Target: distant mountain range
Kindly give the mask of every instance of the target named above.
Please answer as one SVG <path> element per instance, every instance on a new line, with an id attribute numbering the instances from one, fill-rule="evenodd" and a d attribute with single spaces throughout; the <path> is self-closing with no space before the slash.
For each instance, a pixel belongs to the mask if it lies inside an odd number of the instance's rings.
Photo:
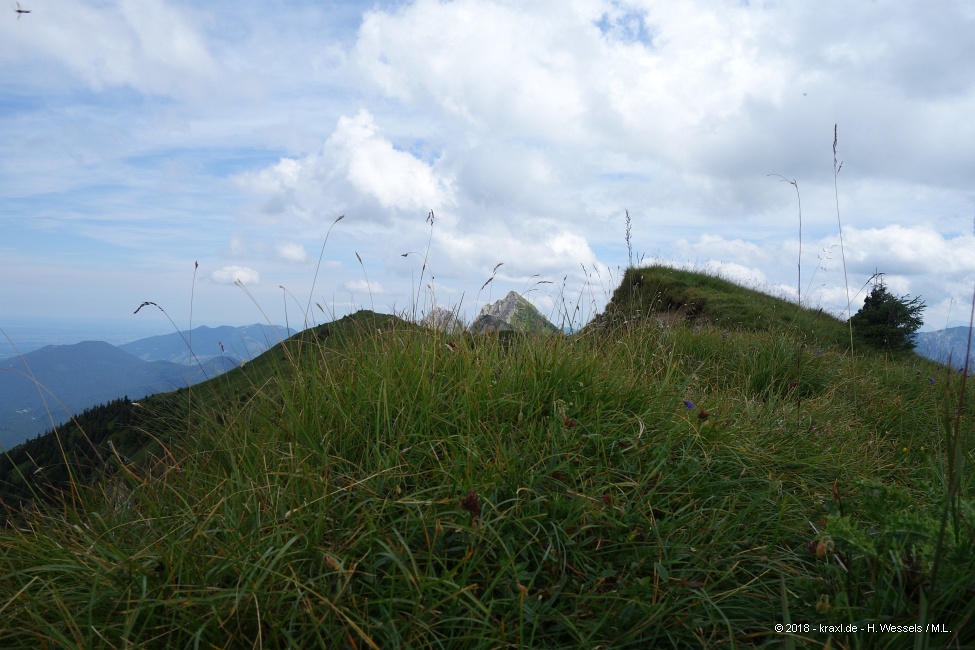
<path id="1" fill-rule="evenodd" d="M 969 328 L 965 326 L 959 326 L 936 331 L 918 333 L 915 351 L 922 356 L 947 365 L 950 356 L 952 367 L 961 369 L 964 365 L 966 352 L 968 345 Z M 970 361 L 970 368 L 975 364 L 975 353 Z M 975 347 L 975 340 L 972 345 Z"/>
<path id="2" fill-rule="evenodd" d="M 0 360 L 0 448 L 8 449 L 46 431 L 85 409 L 126 396 L 134 399 L 191 385 L 219 375 L 253 358 L 292 333 L 280 326 L 251 325 L 243 327 L 200 327 L 188 332 L 149 337 L 118 346 L 101 341 L 89 341 L 68 345 L 50 345 L 23 355 Z M 187 346 L 191 341 L 195 356 Z"/>
<path id="3" fill-rule="evenodd" d="M 185 333 L 174 333 L 146 338 L 117 346 L 118 348 L 145 361 L 165 361 L 192 366 L 217 357 L 226 357 L 237 362 L 250 360 L 270 347 L 294 333 L 281 326 L 255 325 L 241 327 L 223 326 L 214 328 L 202 326 Z"/>

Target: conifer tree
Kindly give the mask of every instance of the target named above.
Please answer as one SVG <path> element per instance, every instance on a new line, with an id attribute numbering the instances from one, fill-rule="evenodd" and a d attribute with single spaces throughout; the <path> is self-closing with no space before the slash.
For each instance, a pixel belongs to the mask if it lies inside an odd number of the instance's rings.
<path id="1" fill-rule="evenodd" d="M 851 318 L 851 322 L 855 338 L 870 346 L 893 351 L 903 351 L 912 350 L 916 344 L 916 332 L 923 323 L 922 313 L 926 305 L 919 297 L 912 298 L 907 295 L 898 297 L 890 293 L 881 277 L 865 300 L 863 307 Z"/>

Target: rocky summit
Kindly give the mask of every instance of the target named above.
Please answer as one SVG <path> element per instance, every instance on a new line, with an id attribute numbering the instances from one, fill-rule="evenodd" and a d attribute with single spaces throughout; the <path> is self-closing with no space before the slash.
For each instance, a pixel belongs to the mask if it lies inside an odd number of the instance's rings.
<path id="1" fill-rule="evenodd" d="M 472 333 L 479 333 L 505 331 L 512 331 L 546 333 L 555 332 L 559 329 L 549 321 L 527 300 L 515 291 L 510 291 L 505 298 L 494 303 L 485 305 L 478 316 L 467 330 Z"/>
<path id="2" fill-rule="evenodd" d="M 423 327 L 439 330 L 448 333 L 452 333 L 463 330 L 463 323 L 459 320 L 454 311 L 444 308 L 436 307 L 423 317 L 420 323 Z"/>

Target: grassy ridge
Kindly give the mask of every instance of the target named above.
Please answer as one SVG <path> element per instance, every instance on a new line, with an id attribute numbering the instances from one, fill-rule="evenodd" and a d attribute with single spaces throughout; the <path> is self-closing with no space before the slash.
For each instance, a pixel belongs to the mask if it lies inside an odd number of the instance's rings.
<path id="1" fill-rule="evenodd" d="M 943 540 L 943 565 L 934 583 L 932 572 L 946 481 L 946 447 L 959 381 L 941 367 L 912 356 L 892 359 L 846 350 L 842 323 L 820 316 L 747 290 L 729 298 L 720 285 L 692 301 L 682 272 L 641 269 L 642 286 L 629 271 L 600 324 L 575 337 L 449 336 L 368 312 L 308 331 L 250 364 L 158 406 L 146 433 L 164 443 L 137 463 L 111 455 L 98 482 L 73 487 L 81 506 L 32 509 L 10 520 L 0 539 L 0 607 L 9 622 L 0 632 L 1 647 L 705 647 L 907 648 L 926 638 L 914 634 L 822 632 L 801 625 L 915 624 L 922 609 L 951 632 L 926 635 L 933 647 L 974 643 L 975 559 L 971 500 L 960 499 Z M 676 308 L 695 320 L 661 328 Z M 778 634 L 773 625 L 791 622 L 801 626 Z"/>
<path id="2" fill-rule="evenodd" d="M 618 326 L 635 319 L 655 318 L 659 321 L 672 322 L 676 319 L 699 325 L 704 324 L 728 330 L 779 331 L 816 342 L 821 345 L 849 346 L 849 332 L 847 324 L 821 309 L 800 309 L 792 302 L 747 288 L 715 275 L 659 265 L 627 270 L 613 294 L 605 312 L 594 319 L 592 327 Z"/>

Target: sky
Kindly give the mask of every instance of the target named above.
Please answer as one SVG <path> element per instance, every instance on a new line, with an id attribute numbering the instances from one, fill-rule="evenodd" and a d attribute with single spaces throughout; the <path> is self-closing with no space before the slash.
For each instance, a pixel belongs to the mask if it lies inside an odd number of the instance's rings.
<path id="1" fill-rule="evenodd" d="M 566 314 L 579 325 L 604 308 L 627 265 L 658 263 L 699 269 L 845 317 L 859 309 L 877 272 L 894 294 L 922 297 L 926 330 L 967 323 L 975 280 L 975 3 L 960 1 L 488 0 L 313 1 L 23 0 L 0 14 L 0 327 L 21 332 L 47 324 L 153 334 L 199 325 L 324 323 L 362 308 L 410 315 L 453 306 L 470 322 L 483 305 L 518 290 L 557 324 Z"/>

